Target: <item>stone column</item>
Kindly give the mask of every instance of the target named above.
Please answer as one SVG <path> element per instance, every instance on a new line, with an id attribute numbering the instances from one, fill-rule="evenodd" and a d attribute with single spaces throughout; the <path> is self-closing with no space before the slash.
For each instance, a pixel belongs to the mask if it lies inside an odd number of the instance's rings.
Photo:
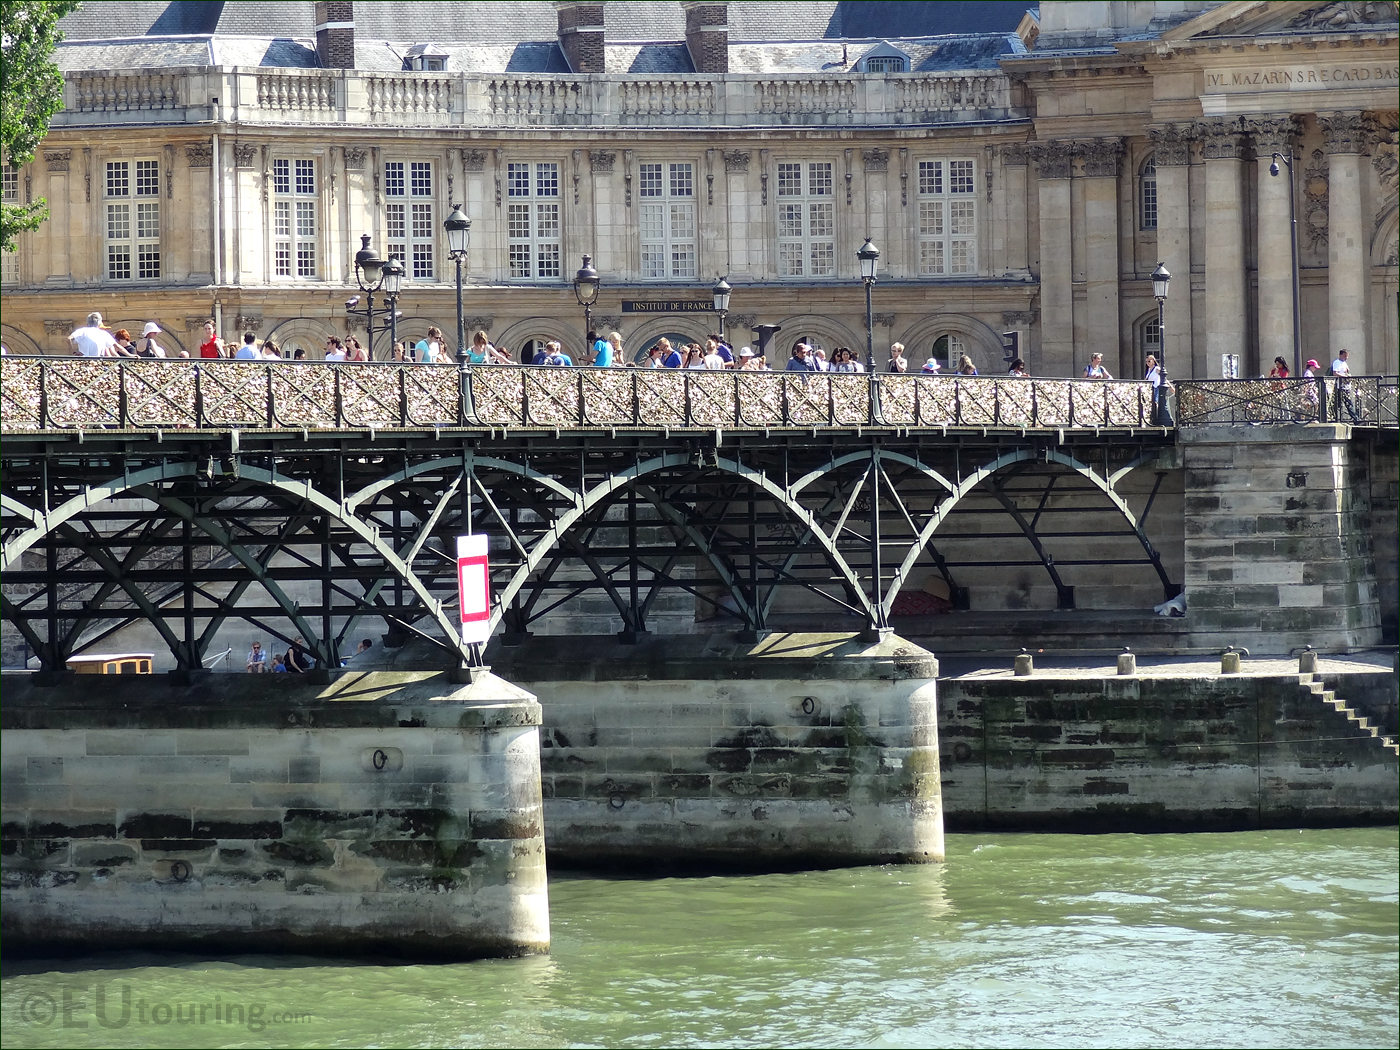
<path id="1" fill-rule="evenodd" d="M 1031 154 L 1038 168 L 1039 222 L 1039 258 L 1041 309 L 1041 333 L 1040 368 L 1048 375 L 1073 375 L 1074 359 L 1073 272 L 1070 251 L 1072 237 L 1071 186 L 1073 143 L 1052 141 L 1033 145 Z"/>
<path id="2" fill-rule="evenodd" d="M 1120 354 L 1118 180 L 1123 153 L 1123 141 L 1118 138 L 1106 138 L 1084 143 L 1081 147 L 1084 166 L 1084 213 L 1085 229 L 1086 339 L 1070 374 L 1077 375 L 1088 363 L 1091 352 L 1102 352 L 1106 359 L 1116 363 L 1115 374 L 1132 375 L 1133 371 L 1125 366 Z"/>
<path id="3" fill-rule="evenodd" d="M 1205 265 L 1206 355 L 1211 374 L 1217 374 L 1222 354 L 1239 354 L 1245 374 L 1252 374 L 1257 366 L 1256 355 L 1249 353 L 1246 322 L 1246 292 L 1244 249 L 1244 204 L 1242 163 L 1246 148 L 1238 121 L 1205 122 L 1201 127 L 1206 174 L 1205 215 Z"/>
<path id="4" fill-rule="evenodd" d="M 1365 359 L 1369 348 L 1369 318 L 1368 285 L 1370 254 L 1365 225 L 1365 183 L 1364 152 L 1369 123 L 1362 113 L 1353 111 L 1320 115 L 1319 120 L 1325 135 L 1329 159 L 1328 248 L 1328 315 L 1332 346 L 1311 348 L 1331 360 L 1342 347 L 1351 350 L 1350 363 L 1354 374 L 1365 374 L 1369 369 Z"/>
<path id="5" fill-rule="evenodd" d="M 1204 346 L 1193 343 L 1193 298 L 1191 286 L 1191 243 L 1190 154 L 1194 134 L 1190 125 L 1176 124 L 1150 128 L 1148 132 L 1153 143 L 1158 199 L 1158 221 L 1157 230 L 1158 258 L 1173 276 L 1174 291 L 1164 305 L 1166 335 L 1164 349 L 1170 373 L 1179 378 L 1205 378 L 1212 375 Z M 1134 361 L 1134 370 L 1121 373 L 1126 377 L 1137 377 L 1142 362 Z"/>
<path id="6" fill-rule="evenodd" d="M 1258 314 L 1259 370 L 1268 372 L 1275 357 L 1281 357 L 1295 368 L 1293 349 L 1292 252 L 1289 199 L 1290 187 L 1303 177 L 1301 171 L 1290 172 L 1281 161 L 1278 176 L 1269 174 L 1274 152 L 1291 159 L 1296 168 L 1298 161 L 1295 157 L 1298 129 L 1296 119 L 1290 118 L 1251 120 L 1248 125 L 1254 136 L 1258 193 Z"/>

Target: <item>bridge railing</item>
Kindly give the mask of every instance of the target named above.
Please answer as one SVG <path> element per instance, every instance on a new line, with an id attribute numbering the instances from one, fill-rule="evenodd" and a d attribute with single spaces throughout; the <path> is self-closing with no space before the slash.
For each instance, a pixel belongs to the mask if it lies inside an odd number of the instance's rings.
<path id="1" fill-rule="evenodd" d="M 1335 422 L 1363 426 L 1395 427 L 1397 423 L 1397 376 L 1356 376 L 1348 378 L 1321 376 L 1311 378 L 1183 381 L 1176 382 L 1179 426 L 1313 422 Z"/>
<path id="2" fill-rule="evenodd" d="M 1145 382 L 989 377 L 498 366 L 455 367 L 412 364 L 201 360 L 128 360 L 28 357 L 0 358 L 0 431 L 120 428 L 422 428 L 443 426 L 697 428 L 845 427 L 1131 428 L 1152 426 L 1151 387 Z"/>

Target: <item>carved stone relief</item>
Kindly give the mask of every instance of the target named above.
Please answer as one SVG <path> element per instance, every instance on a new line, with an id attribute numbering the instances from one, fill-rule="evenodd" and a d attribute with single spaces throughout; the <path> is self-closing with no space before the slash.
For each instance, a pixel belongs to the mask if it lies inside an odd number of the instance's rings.
<path id="1" fill-rule="evenodd" d="M 1323 150 L 1314 150 L 1302 172 L 1303 214 L 1300 220 L 1300 239 L 1304 240 L 1308 250 L 1321 256 L 1324 262 L 1327 252 L 1328 236 L 1329 182 L 1328 159 Z"/>
<path id="2" fill-rule="evenodd" d="M 1148 127 L 1148 135 L 1153 145 L 1154 159 L 1155 166 L 1186 165 L 1190 163 L 1191 146 L 1196 137 L 1192 125 L 1171 124 Z"/>

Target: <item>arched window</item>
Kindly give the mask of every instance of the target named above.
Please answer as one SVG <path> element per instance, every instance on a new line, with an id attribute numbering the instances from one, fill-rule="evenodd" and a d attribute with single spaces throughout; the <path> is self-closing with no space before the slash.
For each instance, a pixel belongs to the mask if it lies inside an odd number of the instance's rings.
<path id="1" fill-rule="evenodd" d="M 1160 355 L 1161 349 L 1161 330 L 1157 318 L 1153 315 L 1142 323 L 1140 329 L 1140 357 L 1150 353 Z"/>
<path id="2" fill-rule="evenodd" d="M 932 347 L 931 356 L 936 359 L 943 370 L 950 371 L 956 370 L 960 358 L 966 351 L 965 345 L 956 335 L 946 334 L 936 339 Z"/>
<path id="3" fill-rule="evenodd" d="M 1157 186 L 1154 158 L 1150 157 L 1141 168 L 1139 180 L 1138 208 L 1140 229 L 1146 231 L 1156 231 L 1158 223 L 1158 209 Z"/>

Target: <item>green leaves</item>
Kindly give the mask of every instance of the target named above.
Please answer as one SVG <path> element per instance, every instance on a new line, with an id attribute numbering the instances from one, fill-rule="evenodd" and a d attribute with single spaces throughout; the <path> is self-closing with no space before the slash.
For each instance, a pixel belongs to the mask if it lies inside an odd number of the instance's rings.
<path id="1" fill-rule="evenodd" d="M 0 0 L 0 46 L 4 57 L 0 62 L 0 162 L 16 168 L 30 161 L 47 132 L 50 119 L 63 105 L 63 79 L 51 56 L 62 36 L 57 21 L 80 5 L 74 0 Z M 0 203 L 0 248 L 13 251 L 16 232 L 35 229 L 48 215 L 46 202 L 42 199 L 28 204 Z"/>

